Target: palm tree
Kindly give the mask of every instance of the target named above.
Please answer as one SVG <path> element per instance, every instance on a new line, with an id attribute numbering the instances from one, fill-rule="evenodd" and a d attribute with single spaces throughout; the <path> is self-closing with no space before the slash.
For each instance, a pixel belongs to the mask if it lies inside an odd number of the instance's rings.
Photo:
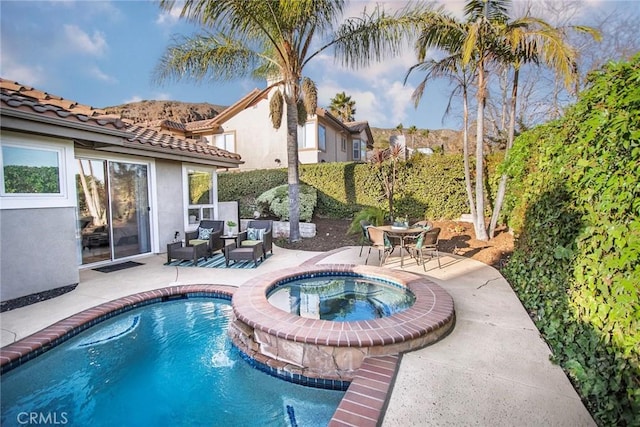
<path id="1" fill-rule="evenodd" d="M 524 17 L 506 25 L 502 28 L 503 44 L 506 49 L 501 59 L 506 65 L 510 65 L 513 69 L 512 88 L 509 109 L 509 123 L 505 155 L 505 161 L 514 142 L 519 75 L 522 65 L 529 64 L 539 65 L 541 61 L 555 71 L 562 80 L 569 91 L 579 79 L 576 66 L 577 54 L 574 48 L 565 41 L 566 31 L 552 26 L 541 19 L 530 17 Z M 503 174 L 500 180 L 489 228 L 489 237 L 493 239 L 502 207 L 506 191 L 507 175 Z M 600 40 L 600 34 L 595 29 L 584 26 L 576 26 L 569 28 L 591 35 L 595 40 Z"/>
<path id="2" fill-rule="evenodd" d="M 414 143 L 414 137 L 417 132 L 417 128 L 414 124 L 407 129 L 407 134 L 411 136 L 411 148 L 413 149 L 415 148 Z"/>
<path id="3" fill-rule="evenodd" d="M 227 81 L 249 76 L 272 79 L 268 89 L 280 87 L 286 109 L 289 198 L 290 204 L 290 241 L 300 240 L 299 223 L 299 185 L 297 131 L 298 121 L 308 113 L 314 114 L 315 108 L 312 101 L 299 110 L 305 95 L 302 85 L 304 67 L 319 53 L 331 47 L 344 65 L 355 68 L 399 53 L 403 47 L 403 41 L 411 35 L 428 6 L 420 4 L 409 6 L 391 15 L 378 6 L 370 13 L 364 11 L 361 17 L 348 19 L 334 31 L 334 25 L 343 13 L 344 0 L 186 0 L 182 3 L 181 16 L 208 29 L 203 33 L 177 39 L 165 52 L 156 69 L 156 80 L 191 78 L 197 81 L 205 79 Z M 175 6 L 176 0 L 160 0 L 160 7 L 169 11 Z M 320 45 L 316 52 L 310 49 Z M 306 85 L 313 92 L 312 85 Z"/>
<path id="4" fill-rule="evenodd" d="M 329 107 L 330 112 L 338 117 L 341 121 L 345 122 L 349 122 L 354 121 L 354 115 L 356 114 L 355 103 L 351 98 L 351 96 L 347 96 L 344 91 L 340 93 L 337 93 L 335 97 L 330 100 L 331 103 Z"/>
<path id="5" fill-rule="evenodd" d="M 451 79 L 455 84 L 454 88 L 449 97 L 443 118 L 450 113 L 453 98 L 459 95 L 462 97 L 463 109 L 463 155 L 465 183 L 469 209 L 477 234 L 478 227 L 477 220 L 476 200 L 472 183 L 469 147 L 469 90 L 475 78 L 475 71 L 472 64 L 464 63 L 462 57 L 462 49 L 464 41 L 468 36 L 470 24 L 466 22 L 462 22 L 447 14 L 441 13 L 432 16 L 429 24 L 422 28 L 415 46 L 417 57 L 419 62 L 408 70 L 404 80 L 405 85 L 412 72 L 417 71 L 426 73 L 423 80 L 418 84 L 412 95 L 416 108 L 421 100 L 428 82 L 434 79 L 443 78 Z M 444 52 L 444 57 L 437 59 L 427 59 L 428 49 L 434 46 Z"/>
<path id="6" fill-rule="evenodd" d="M 484 217 L 485 206 L 484 181 L 484 110 L 487 97 L 487 70 L 490 65 L 502 61 L 506 58 L 514 58 L 517 52 L 530 56 L 520 56 L 522 62 L 538 51 L 543 59 L 555 65 L 558 70 L 571 70 L 572 52 L 564 43 L 558 33 L 554 36 L 553 28 L 539 19 L 527 17 L 509 22 L 507 10 L 511 0 L 469 0 L 465 5 L 465 22 L 460 22 L 445 14 L 435 14 L 430 17 L 431 21 L 421 32 L 417 45 L 419 58 L 425 58 L 424 52 L 429 48 L 438 48 L 444 50 L 448 56 L 438 61 L 427 61 L 412 67 L 428 71 L 427 78 L 440 77 L 464 70 L 465 86 L 458 86 L 463 92 L 463 102 L 466 103 L 466 83 L 471 82 L 475 83 L 477 108 L 476 127 L 476 156 L 475 195 L 470 194 L 469 176 L 465 175 L 467 182 L 467 190 L 477 240 L 489 240 Z M 468 155 L 465 149 L 465 173 L 468 167 Z M 541 50 L 547 45 L 553 47 L 546 51 Z M 475 214 L 473 200 L 475 196 Z M 465 117 L 467 109 L 465 104 Z"/>

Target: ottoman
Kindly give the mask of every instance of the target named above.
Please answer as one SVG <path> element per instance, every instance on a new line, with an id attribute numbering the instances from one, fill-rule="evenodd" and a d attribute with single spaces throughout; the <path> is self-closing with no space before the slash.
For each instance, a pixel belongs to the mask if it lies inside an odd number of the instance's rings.
<path id="1" fill-rule="evenodd" d="M 207 243 L 202 243 L 192 246 L 182 246 L 182 242 L 175 242 L 167 245 L 167 262 L 170 263 L 172 259 L 187 260 L 192 260 L 195 266 L 197 266 L 198 260 L 199 258 L 203 257 L 207 259 Z"/>
<path id="2" fill-rule="evenodd" d="M 257 260 L 259 259 L 263 260 L 264 254 L 262 248 L 262 244 L 257 244 L 249 246 L 244 246 L 238 247 L 234 244 L 230 244 L 225 247 L 225 258 L 227 268 L 230 260 L 236 261 L 245 260 L 253 260 L 256 267 L 258 266 Z"/>

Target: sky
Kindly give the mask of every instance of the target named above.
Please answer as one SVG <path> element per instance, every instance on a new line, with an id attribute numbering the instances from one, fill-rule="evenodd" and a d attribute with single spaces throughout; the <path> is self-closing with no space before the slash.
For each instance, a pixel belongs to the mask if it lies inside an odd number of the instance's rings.
<path id="1" fill-rule="evenodd" d="M 164 13 L 153 1 L 93 0 L 24 1 L 0 0 L 0 77 L 84 104 L 100 108 L 144 100 L 171 100 L 187 102 L 206 102 L 219 105 L 231 105 L 253 89 L 266 87 L 266 82 L 249 79 L 221 82 L 205 81 L 200 83 L 189 80 L 159 84 L 152 82 L 153 71 L 174 36 L 195 34 L 200 28 L 178 19 L 178 13 Z M 444 81 L 429 85 L 417 109 L 411 100 L 411 95 L 419 79 L 419 75 L 403 84 L 406 71 L 416 63 L 414 53 L 408 48 L 401 56 L 358 70 L 344 69 L 328 55 L 320 55 L 310 62 L 304 72 L 317 83 L 320 107 L 327 107 L 336 93 L 344 91 L 356 101 L 356 120 L 367 120 L 371 127 L 393 128 L 402 123 L 405 128 L 415 126 L 419 129 L 460 128 L 460 118 L 453 115 L 442 121 L 451 88 Z M 347 3 L 344 17 L 356 16 L 366 7 L 371 8 L 376 2 L 372 0 L 355 0 Z M 585 4 L 585 13 L 597 13 L 598 6 L 607 0 L 582 0 Z M 464 1 L 447 1 L 445 7 L 460 17 Z M 402 1 L 385 1 L 385 8 L 393 10 L 403 5 Z M 626 4 L 638 6 L 634 1 Z"/>

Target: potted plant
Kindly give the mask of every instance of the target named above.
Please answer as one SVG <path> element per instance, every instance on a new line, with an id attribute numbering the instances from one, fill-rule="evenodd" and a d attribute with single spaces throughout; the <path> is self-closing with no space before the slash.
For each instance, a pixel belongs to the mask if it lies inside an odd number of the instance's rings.
<path id="1" fill-rule="evenodd" d="M 235 228 L 237 225 L 237 223 L 231 220 L 227 220 L 226 224 L 228 228 L 228 235 L 234 235 L 236 234 L 236 230 Z"/>
<path id="2" fill-rule="evenodd" d="M 398 228 L 408 228 L 408 221 L 407 217 L 397 216 L 396 218 L 395 216 L 393 223 L 393 227 Z"/>

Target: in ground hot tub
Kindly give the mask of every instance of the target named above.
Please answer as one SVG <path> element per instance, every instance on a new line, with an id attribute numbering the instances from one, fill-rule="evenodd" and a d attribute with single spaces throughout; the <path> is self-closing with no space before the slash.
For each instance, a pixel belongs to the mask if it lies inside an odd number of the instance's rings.
<path id="1" fill-rule="evenodd" d="M 298 267 L 267 274 L 249 281 L 238 288 L 232 301 L 234 315 L 229 329 L 229 333 L 235 345 L 248 356 L 279 370 L 306 377 L 350 381 L 366 356 L 391 355 L 423 347 L 438 340 L 453 328 L 455 320 L 454 306 L 452 297 L 435 283 L 422 276 L 407 272 L 360 265 L 324 265 Z M 308 317 L 280 309 L 269 302 L 268 295 L 280 285 L 299 280 L 319 277 L 325 281 L 344 276 L 387 283 L 407 289 L 415 298 L 414 303 L 405 309 L 384 317 L 362 320 L 337 321 Z"/>
<path id="2" fill-rule="evenodd" d="M 267 293 L 267 298 L 270 303 L 280 309 L 306 318 L 327 320 L 340 322 L 349 321 L 370 320 L 389 316 L 407 309 L 415 302 L 415 296 L 409 289 L 394 282 L 373 277 L 367 277 L 357 274 L 329 274 L 325 273 L 313 274 L 309 277 L 295 277 L 276 283 Z"/>

